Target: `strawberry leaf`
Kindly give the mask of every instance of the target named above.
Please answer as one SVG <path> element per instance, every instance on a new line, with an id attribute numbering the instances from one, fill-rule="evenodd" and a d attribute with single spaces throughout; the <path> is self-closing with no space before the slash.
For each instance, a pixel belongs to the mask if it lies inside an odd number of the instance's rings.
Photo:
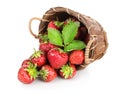
<path id="1" fill-rule="evenodd" d="M 63 44 L 62 40 L 62 36 L 59 30 L 54 29 L 50 28 L 48 28 L 48 38 L 52 44 L 59 46 L 63 46 L 63 45 L 62 42 Z"/>
<path id="2" fill-rule="evenodd" d="M 85 48 L 86 46 L 84 42 L 79 40 L 73 40 L 69 45 L 64 47 L 64 51 L 67 52 L 75 50 L 80 50 Z"/>
<path id="3" fill-rule="evenodd" d="M 76 36 L 78 29 L 80 25 L 80 22 L 75 22 L 71 21 L 63 27 L 62 33 L 63 41 L 64 39 L 64 44 L 67 45 L 74 40 L 75 35 Z"/>

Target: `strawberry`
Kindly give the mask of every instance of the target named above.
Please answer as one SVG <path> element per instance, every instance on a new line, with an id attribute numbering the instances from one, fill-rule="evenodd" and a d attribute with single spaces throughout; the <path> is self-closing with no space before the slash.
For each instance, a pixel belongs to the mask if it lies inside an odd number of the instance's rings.
<path id="1" fill-rule="evenodd" d="M 24 68 L 28 67 L 29 66 L 29 62 L 32 62 L 28 59 L 27 59 L 23 61 L 21 66 Z"/>
<path id="2" fill-rule="evenodd" d="M 45 56 L 42 51 L 38 50 L 40 51 L 36 51 L 35 49 L 35 51 L 30 58 L 32 63 L 36 64 L 39 68 L 40 67 L 46 63 L 46 60 Z"/>
<path id="3" fill-rule="evenodd" d="M 34 80 L 34 78 L 31 78 L 31 77 L 25 69 L 21 67 L 19 70 L 18 75 L 18 80 L 22 82 L 23 83 L 28 84 L 33 82 Z"/>
<path id="4" fill-rule="evenodd" d="M 74 50 L 76 51 L 72 51 L 72 53 L 70 55 L 69 60 L 71 64 L 79 65 L 83 63 L 84 61 L 84 52 L 81 50 Z"/>
<path id="5" fill-rule="evenodd" d="M 18 72 L 18 80 L 23 83 L 28 84 L 32 83 L 37 77 L 38 76 L 38 72 L 36 68 L 36 65 L 32 64 L 31 62 L 25 61 L 24 61 L 23 65 L 25 62 L 29 62 L 27 63 L 27 67 L 21 67 Z"/>
<path id="6" fill-rule="evenodd" d="M 64 22 L 61 22 L 52 20 L 52 21 L 49 22 L 48 27 L 48 28 L 52 28 L 57 30 L 62 26 Z"/>
<path id="7" fill-rule="evenodd" d="M 57 77 L 57 73 L 56 72 L 53 68 L 48 65 L 43 65 L 45 66 L 42 66 L 41 70 L 39 72 L 40 78 L 45 81 L 48 82 L 52 81 L 53 80 Z"/>
<path id="8" fill-rule="evenodd" d="M 69 79 L 73 77 L 73 75 L 74 77 L 76 73 L 76 69 L 74 65 L 70 64 L 71 65 L 67 64 L 65 65 L 63 65 L 59 71 L 60 76 L 66 79 Z"/>
<path id="9" fill-rule="evenodd" d="M 50 21 L 48 25 L 48 28 L 58 29 L 57 24 L 56 26 L 55 21 Z"/>
<path id="10" fill-rule="evenodd" d="M 39 50 L 41 50 L 46 53 L 51 49 L 56 47 L 56 46 L 48 42 L 46 43 L 41 43 L 39 47 Z"/>
<path id="11" fill-rule="evenodd" d="M 62 49 L 58 48 L 53 48 L 55 49 L 51 49 L 48 53 L 47 55 L 48 61 L 49 61 L 51 66 L 55 69 L 58 69 L 62 66 L 66 64 L 68 60 L 68 56 L 67 53 L 65 53 Z"/>
<path id="12" fill-rule="evenodd" d="M 51 49 L 56 47 L 56 46 L 50 43 L 48 37 L 48 35 L 46 34 L 42 35 L 40 35 L 40 43 L 39 50 L 44 51 L 42 52 L 46 53 Z"/>

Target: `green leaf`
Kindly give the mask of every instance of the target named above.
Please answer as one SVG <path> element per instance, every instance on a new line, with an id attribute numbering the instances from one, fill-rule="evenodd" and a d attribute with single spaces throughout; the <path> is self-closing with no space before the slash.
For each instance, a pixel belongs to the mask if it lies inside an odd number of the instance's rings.
<path id="1" fill-rule="evenodd" d="M 59 33 L 61 32 L 55 29 L 49 28 L 48 29 L 48 38 L 51 43 L 58 46 L 63 46 L 62 37 L 61 33 Z"/>
<path id="2" fill-rule="evenodd" d="M 64 39 L 64 44 L 67 45 L 74 40 L 75 35 L 76 36 L 78 29 L 80 25 L 80 22 L 75 22 L 71 21 L 63 27 L 62 33 L 63 41 Z"/>
<path id="3" fill-rule="evenodd" d="M 64 51 L 67 52 L 75 50 L 80 50 L 85 48 L 86 46 L 84 42 L 79 40 L 73 40 L 69 45 L 64 47 Z"/>

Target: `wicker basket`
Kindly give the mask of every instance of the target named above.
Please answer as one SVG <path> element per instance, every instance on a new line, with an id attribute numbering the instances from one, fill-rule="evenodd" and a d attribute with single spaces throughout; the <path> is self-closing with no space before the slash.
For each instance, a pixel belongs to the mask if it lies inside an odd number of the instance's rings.
<path id="1" fill-rule="evenodd" d="M 39 34 L 43 34 L 47 31 L 46 30 L 48 23 L 49 22 L 52 20 L 56 20 L 57 17 L 57 20 L 62 21 L 63 21 L 70 17 L 74 17 L 78 19 L 79 21 L 85 25 L 88 31 L 87 32 L 89 36 L 89 38 L 85 51 L 85 60 L 84 64 L 80 65 L 80 68 L 84 68 L 85 67 L 89 64 L 95 61 L 96 60 L 100 59 L 105 53 L 108 46 L 108 43 L 106 33 L 102 27 L 97 21 L 93 19 L 88 16 L 82 14 L 74 11 L 70 9 L 62 7 L 53 7 L 55 8 L 50 8 L 50 10 L 49 10 L 44 14 L 42 19 L 40 18 L 35 17 L 30 20 L 29 25 L 29 29 L 32 35 L 36 38 L 40 37 L 39 36 Z M 37 20 L 41 21 L 41 22 L 39 26 L 39 30 L 38 35 L 37 35 L 33 33 L 31 28 L 31 24 L 33 20 Z"/>

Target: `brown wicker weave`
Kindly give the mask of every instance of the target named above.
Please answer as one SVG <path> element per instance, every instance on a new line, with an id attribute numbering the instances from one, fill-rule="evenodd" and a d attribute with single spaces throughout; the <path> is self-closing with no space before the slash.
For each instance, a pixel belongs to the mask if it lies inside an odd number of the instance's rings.
<path id="1" fill-rule="evenodd" d="M 50 22 L 52 20 L 56 20 L 56 19 L 60 21 L 64 21 L 68 18 L 70 17 L 74 17 L 76 18 L 85 25 L 88 30 L 89 38 L 89 40 L 86 47 L 85 52 L 85 60 L 84 64 L 80 65 L 80 67 L 85 67 L 89 64 L 95 61 L 96 60 L 102 58 L 105 53 L 108 46 L 108 43 L 106 33 L 100 24 L 95 20 L 89 17 L 79 13 L 67 8 L 61 7 L 54 7 L 49 10 L 44 14 L 42 19 L 35 17 L 30 20 L 29 25 L 29 29 L 32 35 L 36 38 L 38 38 L 39 34 L 42 34 L 46 32 L 46 29 L 49 21 Z M 39 26 L 39 31 L 38 35 L 34 34 L 31 29 L 31 24 L 33 20 L 40 20 L 41 22 Z"/>

